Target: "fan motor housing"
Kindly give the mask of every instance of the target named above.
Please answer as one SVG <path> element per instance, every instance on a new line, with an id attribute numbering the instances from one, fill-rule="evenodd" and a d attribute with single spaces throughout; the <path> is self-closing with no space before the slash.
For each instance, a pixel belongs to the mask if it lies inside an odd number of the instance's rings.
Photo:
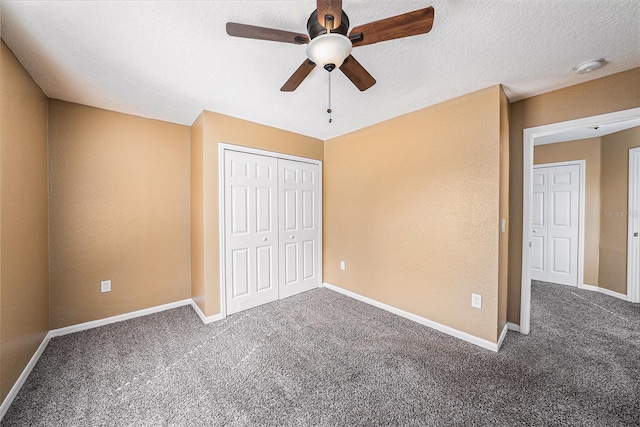
<path id="1" fill-rule="evenodd" d="M 308 33 L 311 39 L 313 39 L 318 36 L 327 33 L 327 29 L 321 25 L 318 19 L 318 13 L 317 9 L 311 14 L 307 23 L 307 27 Z M 342 11 L 341 16 L 341 23 L 339 27 L 332 30 L 331 29 L 331 33 L 338 33 L 346 36 L 349 28 L 349 21 L 348 17 L 344 11 Z"/>

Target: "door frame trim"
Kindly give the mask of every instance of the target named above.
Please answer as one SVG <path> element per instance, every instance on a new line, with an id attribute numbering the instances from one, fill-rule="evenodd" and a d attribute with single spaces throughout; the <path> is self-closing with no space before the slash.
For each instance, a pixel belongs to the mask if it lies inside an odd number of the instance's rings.
<path id="1" fill-rule="evenodd" d="M 578 215 L 578 231 L 577 276 L 577 288 L 584 288 L 584 260 L 585 238 L 585 222 L 586 190 L 586 160 L 582 159 L 578 160 L 538 164 L 533 165 L 533 169 L 539 168 L 558 167 L 576 165 L 579 167 L 579 192 Z"/>
<path id="2" fill-rule="evenodd" d="M 627 235 L 628 239 L 627 260 L 627 300 L 636 303 L 640 302 L 640 266 L 638 261 L 640 258 L 640 238 L 633 238 L 634 229 L 640 231 L 640 199 L 639 195 L 640 189 L 640 148 L 629 148 L 629 172 L 628 195 L 628 209 L 627 213 L 628 221 L 628 226 Z"/>
<path id="3" fill-rule="evenodd" d="M 223 142 L 218 142 L 218 181 L 219 249 L 220 275 L 219 279 L 220 295 L 220 314 L 221 318 L 226 318 L 227 314 L 226 299 L 226 290 L 225 249 L 226 245 L 225 238 L 225 180 L 224 155 L 225 151 L 233 151 L 301 162 L 314 164 L 318 165 L 319 175 L 319 222 L 318 220 L 319 229 L 318 254 L 320 267 L 318 288 L 323 285 L 323 173 L 323 162 L 319 160 L 277 152 L 236 145 Z"/>
<path id="4" fill-rule="evenodd" d="M 528 334 L 530 330 L 530 308 L 531 290 L 529 238 L 531 232 L 530 228 L 532 201 L 533 148 L 537 138 L 555 134 L 577 128 L 600 126 L 610 123 L 640 118 L 640 107 L 626 110 L 557 123 L 528 128 L 523 130 L 523 211 L 522 234 L 521 284 L 520 334 Z"/>

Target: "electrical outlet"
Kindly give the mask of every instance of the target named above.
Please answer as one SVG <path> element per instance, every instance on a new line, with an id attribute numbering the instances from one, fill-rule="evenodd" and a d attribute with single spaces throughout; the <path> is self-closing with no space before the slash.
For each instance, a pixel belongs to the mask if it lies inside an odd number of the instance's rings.
<path id="1" fill-rule="evenodd" d="M 111 280 L 104 280 L 102 281 L 101 282 L 101 292 L 103 293 L 112 291 L 111 290 Z"/>
<path id="2" fill-rule="evenodd" d="M 482 303 L 481 296 L 482 295 L 476 294 L 472 294 L 471 302 L 471 306 L 477 308 L 481 308 Z"/>
<path id="3" fill-rule="evenodd" d="M 340 270 L 344 271 L 345 269 L 346 271 L 346 265 L 345 261 L 340 261 Z"/>

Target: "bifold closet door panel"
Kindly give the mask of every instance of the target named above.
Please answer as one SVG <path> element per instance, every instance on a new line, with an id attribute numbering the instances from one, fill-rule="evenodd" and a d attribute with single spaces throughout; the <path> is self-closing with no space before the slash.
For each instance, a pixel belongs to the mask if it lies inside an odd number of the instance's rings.
<path id="1" fill-rule="evenodd" d="M 278 210 L 277 196 L 278 182 L 278 162 L 276 158 L 226 150 L 224 155 L 225 169 L 225 184 L 225 283 L 227 313 L 231 314 L 278 299 Z"/>
<path id="2" fill-rule="evenodd" d="M 279 296 L 283 298 L 318 287 L 320 283 L 320 256 L 319 252 L 320 208 L 320 183 L 319 166 L 315 164 L 279 159 L 278 164 L 279 224 Z"/>

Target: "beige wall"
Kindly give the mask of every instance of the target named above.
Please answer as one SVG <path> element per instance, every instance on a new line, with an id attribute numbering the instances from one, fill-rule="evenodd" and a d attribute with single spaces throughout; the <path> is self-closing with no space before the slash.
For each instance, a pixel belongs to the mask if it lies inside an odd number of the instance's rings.
<path id="1" fill-rule="evenodd" d="M 48 236 L 47 209 L 47 99 L 5 44 L 0 42 L 0 231 L 1 235 L 0 252 L 1 259 L 0 292 L 0 402 L 4 399 L 44 338 L 49 329 Z"/>
<path id="2" fill-rule="evenodd" d="M 116 315 L 175 301 L 190 297 L 189 189 L 190 127 L 118 113 L 51 99 L 49 129 L 49 188 L 51 319 L 51 327 L 56 328 Z M 112 292 L 100 293 L 100 280 L 112 279 Z"/>
<path id="3" fill-rule="evenodd" d="M 219 248 L 218 159 L 218 146 L 220 142 L 250 147 L 319 160 L 323 160 L 323 142 L 317 139 L 223 115 L 205 111 L 196 121 L 192 127 L 192 152 L 191 189 L 198 192 L 191 195 L 191 207 L 200 211 L 192 214 L 192 221 L 203 230 L 201 242 L 197 236 L 192 242 L 192 289 L 194 298 L 206 316 L 220 314 Z"/>
<path id="4" fill-rule="evenodd" d="M 500 161 L 501 87 L 495 86 L 441 104 L 395 118 L 325 142 L 324 183 L 324 281 L 348 290 L 493 342 L 497 341 L 498 320 Z M 483 299 L 483 309 L 471 308 L 471 293 L 480 293 Z M 340 259 L 346 261 L 346 271 L 339 270 Z"/>
<path id="5" fill-rule="evenodd" d="M 600 242 L 600 156 L 600 138 L 589 139 L 542 145 L 534 147 L 534 164 L 539 164 L 579 160 L 585 160 L 585 226 L 584 273 L 584 283 L 593 286 L 598 286 Z"/>
<path id="6" fill-rule="evenodd" d="M 601 203 L 600 265 L 599 280 L 600 286 L 622 294 L 627 294 L 627 264 L 628 192 L 629 148 L 640 147 L 640 126 L 627 130 L 602 137 L 602 162 Z"/>
<path id="7" fill-rule="evenodd" d="M 510 322 L 520 324 L 520 293 L 522 249 L 523 153 L 523 130 L 527 128 L 592 116 L 633 108 L 640 106 L 640 68 L 631 70 L 515 102 L 511 106 L 510 139 L 510 224 L 509 247 L 510 254 L 509 265 L 509 295 L 508 318 Z"/>

